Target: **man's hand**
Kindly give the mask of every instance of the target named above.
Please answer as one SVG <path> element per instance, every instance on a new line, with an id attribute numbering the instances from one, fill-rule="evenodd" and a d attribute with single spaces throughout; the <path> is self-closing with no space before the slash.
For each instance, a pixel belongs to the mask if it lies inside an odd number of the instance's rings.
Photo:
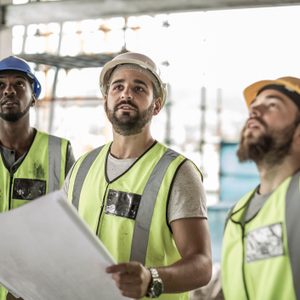
<path id="1" fill-rule="evenodd" d="M 112 277 L 123 296 L 136 299 L 142 298 L 146 295 L 149 285 L 151 281 L 151 275 L 149 270 L 138 262 L 131 262 L 127 263 L 122 263 L 110 266 L 106 268 L 106 272 L 112 274 Z"/>
<path id="2" fill-rule="evenodd" d="M 7 298 L 5 299 L 10 300 L 24 300 L 21 298 L 15 298 L 12 294 L 8 293 L 7 296 Z"/>

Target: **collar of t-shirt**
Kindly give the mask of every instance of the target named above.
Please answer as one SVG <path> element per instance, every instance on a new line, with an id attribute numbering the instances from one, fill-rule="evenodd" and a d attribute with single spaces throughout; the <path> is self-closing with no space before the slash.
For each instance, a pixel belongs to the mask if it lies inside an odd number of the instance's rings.
<path id="1" fill-rule="evenodd" d="M 107 175 L 109 180 L 112 181 L 123 173 L 135 162 L 137 158 L 119 159 L 115 157 L 109 153 L 107 163 Z"/>
<path id="2" fill-rule="evenodd" d="M 270 193 L 263 195 L 260 194 L 256 191 L 251 199 L 246 212 L 245 218 L 245 222 L 246 222 L 252 219 L 260 210 L 263 206 L 266 201 L 271 194 L 272 193 Z"/>
<path id="3" fill-rule="evenodd" d="M 26 155 L 28 153 L 26 152 L 18 158 L 16 158 L 16 151 L 5 147 L 0 145 L 0 149 L 2 154 L 2 158 L 6 167 L 11 171 L 15 171 L 19 166 Z"/>

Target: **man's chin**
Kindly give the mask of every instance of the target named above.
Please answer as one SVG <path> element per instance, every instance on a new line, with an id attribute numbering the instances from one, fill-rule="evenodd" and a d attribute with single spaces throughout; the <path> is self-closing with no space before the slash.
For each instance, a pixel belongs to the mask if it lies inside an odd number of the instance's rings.
<path id="1" fill-rule="evenodd" d="M 243 136 L 242 142 L 245 144 L 250 145 L 254 145 L 258 143 L 260 141 L 263 134 L 261 132 L 257 131 L 246 131 Z"/>
<path id="2" fill-rule="evenodd" d="M 129 119 L 136 118 L 136 114 L 137 115 L 135 111 L 131 111 L 125 110 L 127 111 L 119 111 L 116 115 L 116 117 L 120 120 L 124 119 L 125 120 Z"/>
<path id="3" fill-rule="evenodd" d="M 8 122 L 12 122 L 13 123 L 18 121 L 22 116 L 9 114 L 0 114 L 0 118 Z"/>

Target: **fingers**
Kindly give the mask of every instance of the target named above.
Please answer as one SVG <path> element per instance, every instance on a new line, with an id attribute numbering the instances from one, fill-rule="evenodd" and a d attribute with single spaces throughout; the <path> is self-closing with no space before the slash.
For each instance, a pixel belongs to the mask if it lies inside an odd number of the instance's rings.
<path id="1" fill-rule="evenodd" d="M 141 264 L 137 262 L 130 262 L 128 263 L 123 263 L 110 266 L 106 268 L 106 272 L 112 274 L 112 278 L 116 283 L 116 285 L 124 296 L 134 298 L 141 298 L 146 294 L 151 278 L 150 271 Z"/>
<path id="2" fill-rule="evenodd" d="M 118 272 L 132 274 L 139 272 L 142 268 L 144 268 L 140 263 L 136 262 L 131 262 L 127 263 L 122 263 L 110 266 L 106 268 L 106 272 L 109 273 L 114 273 Z"/>

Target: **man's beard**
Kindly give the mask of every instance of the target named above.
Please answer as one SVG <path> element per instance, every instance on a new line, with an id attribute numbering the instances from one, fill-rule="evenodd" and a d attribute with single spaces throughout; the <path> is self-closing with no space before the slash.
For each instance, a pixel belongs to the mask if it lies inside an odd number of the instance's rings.
<path id="1" fill-rule="evenodd" d="M 113 110 L 109 110 L 107 106 L 107 102 L 105 102 L 105 109 L 107 116 L 113 127 L 115 131 L 121 135 L 125 136 L 134 135 L 140 133 L 145 126 L 147 124 L 151 121 L 153 112 L 154 100 L 146 110 L 139 112 L 137 106 L 133 104 L 130 100 L 128 101 L 123 101 L 118 104 Z M 136 109 L 136 113 L 134 116 L 130 116 L 130 114 L 124 113 L 120 116 L 117 116 L 118 107 L 123 104 L 128 104 Z"/>
<path id="2" fill-rule="evenodd" d="M 12 112 L 6 113 L 0 112 L 0 118 L 1 118 L 6 121 L 11 122 L 13 123 L 18 121 L 20 119 L 25 115 L 27 114 L 31 106 L 31 102 L 30 102 L 23 112 Z"/>
<path id="3" fill-rule="evenodd" d="M 244 127 L 241 135 L 241 139 L 237 153 L 240 162 L 251 160 L 258 164 L 261 162 L 271 165 L 275 165 L 280 164 L 287 155 L 289 155 L 294 133 L 299 122 L 295 122 L 286 128 L 281 130 L 273 131 L 275 130 L 268 130 L 267 124 L 265 124 L 261 119 L 256 119 L 266 128 L 266 132 L 262 134 L 254 140 L 250 141 L 253 136 L 244 137 L 244 133 L 246 129 L 246 126 Z"/>

